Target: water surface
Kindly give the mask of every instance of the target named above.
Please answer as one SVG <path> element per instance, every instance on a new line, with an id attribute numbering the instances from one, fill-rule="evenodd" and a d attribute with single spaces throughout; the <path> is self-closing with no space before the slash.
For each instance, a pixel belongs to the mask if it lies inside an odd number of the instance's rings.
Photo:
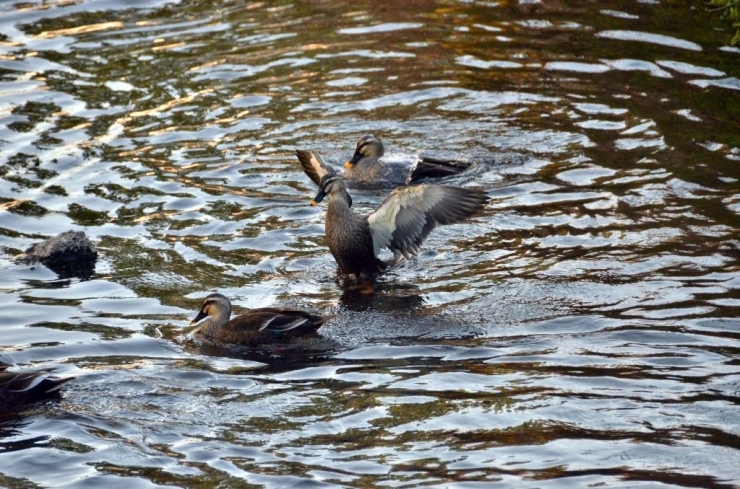
<path id="1" fill-rule="evenodd" d="M 740 50 L 726 46 L 732 33 L 700 4 L 668 2 L 490 2 L 414 1 L 399 7 L 368 2 L 91 1 L 3 3 L 0 13 L 0 359 L 76 376 L 58 403 L 34 407 L 0 424 L 0 485 L 11 487 L 153 487 L 734 487 L 740 484 L 738 405 L 740 397 L 740 198 L 737 191 L 740 174 Z M 434 231 L 417 259 L 381 278 L 373 295 L 346 288 L 335 280 L 335 265 L 323 239 L 324 208 L 307 205 L 315 190 L 293 156 L 296 148 L 315 149 L 337 166 L 351 156 L 357 138 L 369 132 L 383 138 L 389 159 L 412 161 L 418 152 L 474 159 L 482 168 L 451 183 L 485 189 L 492 200 L 479 217 Z M 310 348 L 239 353 L 202 348 L 187 337 L 186 327 L 208 292 L 227 294 L 238 308 L 287 305 L 335 315 Z M 61 278 L 48 269 L 16 264 L 13 257 L 34 243 L 69 229 L 85 230 L 101 254 L 91 279 Z M 353 191 L 356 211 L 368 213 L 384 199 L 383 191 Z"/>

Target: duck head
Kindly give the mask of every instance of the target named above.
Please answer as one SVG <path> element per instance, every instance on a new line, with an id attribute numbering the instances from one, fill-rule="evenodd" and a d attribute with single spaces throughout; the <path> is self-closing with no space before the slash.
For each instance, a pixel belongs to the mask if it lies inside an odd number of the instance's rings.
<path id="1" fill-rule="evenodd" d="M 310 202 L 311 206 L 316 206 L 328 195 L 330 199 L 339 198 L 343 198 L 351 208 L 352 203 L 352 199 L 347 190 L 343 178 L 337 174 L 331 173 L 332 174 L 327 174 L 322 177 L 319 186 L 319 190 L 315 197 Z"/>
<path id="2" fill-rule="evenodd" d="M 350 169 L 356 164 L 364 158 L 378 159 L 384 155 L 384 147 L 382 141 L 374 135 L 365 135 L 358 140 L 355 152 L 351 159 L 346 162 L 344 166 L 346 169 Z"/>
<path id="3" fill-rule="evenodd" d="M 204 301 L 201 309 L 194 319 L 190 322 L 190 326 L 193 326 L 206 317 L 210 317 L 213 321 L 225 317 L 227 321 L 231 314 L 231 304 L 228 298 L 221 294 L 217 293 L 214 293 L 207 296 Z"/>

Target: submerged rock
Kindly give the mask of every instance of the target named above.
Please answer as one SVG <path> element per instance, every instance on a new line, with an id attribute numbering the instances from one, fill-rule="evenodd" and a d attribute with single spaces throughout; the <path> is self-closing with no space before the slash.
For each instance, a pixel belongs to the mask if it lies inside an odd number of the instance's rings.
<path id="1" fill-rule="evenodd" d="M 93 274 L 97 257 L 97 250 L 93 244 L 82 231 L 67 231 L 45 241 L 32 245 L 21 255 L 16 258 L 18 262 L 32 265 L 39 262 L 46 266 L 63 278 L 74 276 L 88 278 Z"/>

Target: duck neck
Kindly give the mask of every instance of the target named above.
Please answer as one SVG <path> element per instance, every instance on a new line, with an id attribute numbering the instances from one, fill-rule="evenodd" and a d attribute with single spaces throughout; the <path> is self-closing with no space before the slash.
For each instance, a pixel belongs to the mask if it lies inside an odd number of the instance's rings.
<path id="1" fill-rule="evenodd" d="M 340 195 L 337 195 L 330 198 L 327 209 L 327 218 L 326 223 L 329 224 L 329 222 L 335 219 L 344 222 L 355 221 L 356 216 L 345 197 Z"/>
<path id="2" fill-rule="evenodd" d="M 200 334 L 207 336 L 215 336 L 219 329 L 226 325 L 229 321 L 231 313 L 230 309 L 226 310 L 220 310 L 215 314 L 211 316 L 202 323 L 199 330 Z"/>
<path id="3" fill-rule="evenodd" d="M 378 177 L 378 176 L 382 170 L 382 165 L 378 164 L 378 158 L 371 156 L 363 156 L 352 168 L 354 177 L 369 180 Z"/>

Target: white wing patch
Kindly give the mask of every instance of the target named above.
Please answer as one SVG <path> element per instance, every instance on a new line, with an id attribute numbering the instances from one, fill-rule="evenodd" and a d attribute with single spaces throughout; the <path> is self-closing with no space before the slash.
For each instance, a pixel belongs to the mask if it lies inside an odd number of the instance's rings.
<path id="1" fill-rule="evenodd" d="M 327 173 L 324 162 L 320 158 L 319 156 L 312 152 L 311 151 L 311 156 L 310 160 L 309 160 L 316 173 L 320 179 Z"/>
<path id="2" fill-rule="evenodd" d="M 382 247 L 389 247 L 398 261 L 399 255 L 408 258 L 417 255 L 424 240 L 433 229 L 439 225 L 455 223 L 475 213 L 483 206 L 487 199 L 484 193 L 455 187 L 428 184 L 409 187 L 399 188 L 390 193 L 378 209 L 367 217 L 376 256 Z"/>
<path id="3" fill-rule="evenodd" d="M 279 326 L 278 330 L 287 331 L 293 329 L 307 322 L 309 319 L 299 317 L 292 322 Z M 263 323 L 259 329 L 260 331 L 264 330 L 274 321 L 279 317 L 286 317 L 284 316 L 274 316 L 269 319 Z"/>
<path id="4" fill-rule="evenodd" d="M 296 150 L 296 155 L 305 173 L 315 184 L 320 185 L 321 178 L 330 173 L 335 173 L 335 170 L 324 162 L 321 156 L 316 152 L 309 150 L 300 150 Z"/>
<path id="5" fill-rule="evenodd" d="M 377 256 L 382 248 L 386 247 L 390 247 L 395 226 L 396 217 L 401 208 L 400 200 L 396 191 L 393 191 L 386 199 L 377 210 L 367 217 L 373 242 L 374 253 Z"/>
<path id="6" fill-rule="evenodd" d="M 412 251 L 421 235 L 421 231 L 426 221 L 428 212 L 439 200 L 439 195 L 434 190 L 434 186 L 421 185 L 417 186 L 398 188 L 391 192 L 378 209 L 368 216 L 368 220 L 376 256 L 383 247 L 388 247 L 395 253 L 400 250 L 405 256 L 407 251 Z"/>

